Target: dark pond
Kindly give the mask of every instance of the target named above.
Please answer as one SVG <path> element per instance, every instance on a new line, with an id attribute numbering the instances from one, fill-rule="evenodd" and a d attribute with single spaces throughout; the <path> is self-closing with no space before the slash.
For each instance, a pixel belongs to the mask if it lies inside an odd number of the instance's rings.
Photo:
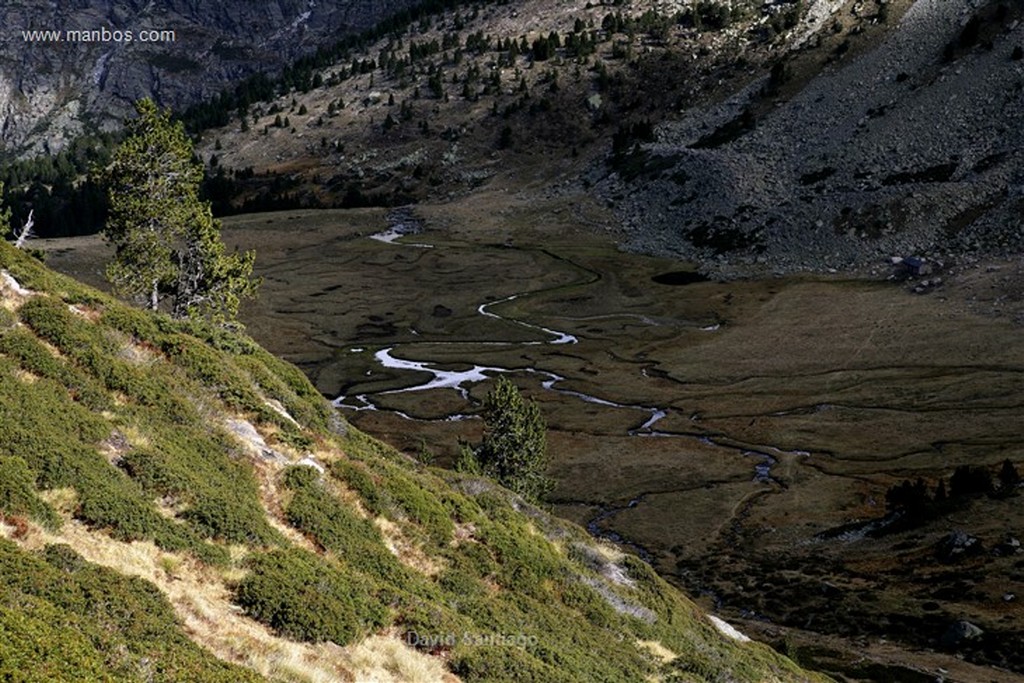
<path id="1" fill-rule="evenodd" d="M 656 275 L 651 278 L 653 282 L 660 284 L 676 286 L 681 285 L 686 285 L 709 281 L 708 278 L 698 272 L 688 271 L 672 271 Z"/>

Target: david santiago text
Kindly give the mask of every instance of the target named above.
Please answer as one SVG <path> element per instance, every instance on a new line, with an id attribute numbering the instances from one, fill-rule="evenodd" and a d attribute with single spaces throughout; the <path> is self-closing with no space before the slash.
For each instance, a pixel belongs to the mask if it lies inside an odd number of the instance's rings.
<path id="1" fill-rule="evenodd" d="M 429 634 L 422 634 L 412 631 L 405 633 L 405 641 L 409 646 L 430 648 L 443 647 L 453 647 L 457 645 L 480 646 L 501 646 L 527 648 L 534 647 L 538 644 L 538 638 L 532 635 L 520 634 L 496 634 L 474 633 L 465 632 L 461 634 L 451 633 Z"/>

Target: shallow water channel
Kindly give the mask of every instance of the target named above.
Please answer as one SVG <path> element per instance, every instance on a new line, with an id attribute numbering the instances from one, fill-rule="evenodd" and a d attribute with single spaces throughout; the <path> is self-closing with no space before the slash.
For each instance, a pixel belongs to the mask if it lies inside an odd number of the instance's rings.
<path id="1" fill-rule="evenodd" d="M 387 413 L 413 422 L 454 422 L 477 419 L 475 415 L 465 412 L 453 412 L 434 418 L 415 417 L 401 410 L 380 405 L 384 397 L 443 389 L 455 391 L 469 406 L 476 403 L 470 393 L 471 386 L 501 374 L 512 373 L 533 375 L 538 378 L 543 389 L 587 404 L 615 410 L 632 411 L 641 414 L 622 436 L 639 437 L 655 437 L 695 441 L 731 456 L 739 455 L 753 460 L 752 481 L 774 487 L 786 486 L 772 475 L 772 469 L 782 451 L 771 447 L 755 450 L 727 444 L 706 436 L 659 430 L 656 425 L 670 414 L 671 407 L 619 402 L 561 386 L 568 379 L 557 373 L 538 367 L 512 367 L 464 362 L 455 370 L 451 358 L 437 361 L 408 359 L 402 355 L 427 356 L 432 348 L 468 344 L 491 347 L 572 347 L 581 341 L 577 335 L 501 314 L 493 310 L 538 292 L 524 291 L 477 305 L 476 314 L 532 333 L 536 338 L 527 340 L 456 341 L 413 341 L 385 346 L 373 352 L 373 360 L 382 369 L 415 373 L 426 378 L 410 386 L 337 396 L 333 402 L 336 408 L 354 412 L 370 411 Z M 604 526 L 621 511 L 636 508 L 649 494 L 645 492 L 633 497 L 623 505 L 596 505 L 596 511 L 584 525 L 593 534 L 633 548 L 644 560 L 652 557 L 647 550 Z M 391 245 L 398 249 L 433 249 L 436 245 L 414 240 L 421 231 L 421 225 L 408 214 L 395 212 L 390 217 L 390 225 L 386 230 L 367 236 L 373 240 Z M 640 315 L 624 313 L 592 316 L 586 319 L 635 317 L 644 324 L 657 325 L 656 321 Z M 720 327 L 716 324 L 699 327 L 702 332 L 714 334 Z M 367 352 L 366 347 L 357 346 L 347 349 L 352 354 Z M 806 456 L 804 451 L 785 451 L 791 454 Z M 677 284 L 704 281 L 698 277 Z"/>

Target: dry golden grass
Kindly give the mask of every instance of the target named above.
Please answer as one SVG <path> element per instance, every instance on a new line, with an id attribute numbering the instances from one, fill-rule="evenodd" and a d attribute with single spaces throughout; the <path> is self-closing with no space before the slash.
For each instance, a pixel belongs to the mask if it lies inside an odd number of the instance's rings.
<path id="1" fill-rule="evenodd" d="M 70 487 L 54 489 L 39 492 L 39 496 L 51 506 L 52 508 L 63 516 L 70 516 L 76 507 L 78 502 L 78 498 L 76 490 Z"/>
<path id="2" fill-rule="evenodd" d="M 677 659 L 679 655 L 669 649 L 658 641 L 651 641 L 637 640 L 636 644 L 651 654 L 663 663 L 667 663 Z"/>
<path id="3" fill-rule="evenodd" d="M 619 548 L 605 541 L 598 541 L 589 547 L 607 563 L 617 563 L 626 557 L 625 553 Z"/>
<path id="4" fill-rule="evenodd" d="M 277 636 L 264 626 L 245 616 L 240 608 L 232 603 L 229 584 L 240 579 L 245 573 L 237 569 L 219 570 L 202 565 L 190 557 L 163 551 L 150 542 L 119 542 L 66 516 L 60 533 L 51 533 L 29 522 L 27 534 L 16 542 L 29 551 L 54 543 L 67 544 L 88 561 L 149 581 L 159 588 L 173 606 L 186 633 L 196 642 L 222 659 L 248 667 L 273 680 L 318 683 L 358 682 L 405 683 L 429 683 L 458 680 L 445 671 L 443 662 L 413 650 L 393 634 L 371 636 L 353 646 L 342 648 L 330 643 L 317 644 L 297 643 Z M 0 521 L 0 535 L 10 539 L 14 534 L 15 526 Z M 53 505 L 68 494 L 64 492 L 50 492 L 47 497 Z M 245 549 L 240 546 L 231 550 L 235 563 L 243 558 Z"/>
<path id="5" fill-rule="evenodd" d="M 28 371 L 21 368 L 14 371 L 14 375 L 18 380 L 27 384 L 33 384 L 39 380 L 38 376 Z"/>
<path id="6" fill-rule="evenodd" d="M 476 542 L 475 533 L 476 535 L 476 528 L 474 524 L 470 523 L 457 523 L 454 525 L 453 536 L 450 545 L 456 548 L 459 544 L 467 542 Z"/>
<path id="7" fill-rule="evenodd" d="M 128 424 L 119 427 L 128 443 L 130 448 L 145 449 L 151 447 L 151 443 L 147 435 L 132 425 Z"/>
<path id="8" fill-rule="evenodd" d="M 373 522 L 383 536 L 387 548 L 402 563 L 412 569 L 427 576 L 436 576 L 445 568 L 438 558 L 432 558 L 404 534 L 400 526 L 384 517 L 376 517 Z"/>
<path id="9" fill-rule="evenodd" d="M 150 346 L 125 340 L 122 345 L 118 355 L 122 359 L 135 365 L 144 366 L 148 366 L 163 359 L 164 356 Z"/>
<path id="10" fill-rule="evenodd" d="M 396 632 L 382 636 L 371 636 L 359 644 L 348 649 L 347 655 L 354 669 L 362 673 L 359 681 L 386 683 L 456 683 L 459 679 L 445 669 L 442 660 L 417 653 L 404 643 Z"/>

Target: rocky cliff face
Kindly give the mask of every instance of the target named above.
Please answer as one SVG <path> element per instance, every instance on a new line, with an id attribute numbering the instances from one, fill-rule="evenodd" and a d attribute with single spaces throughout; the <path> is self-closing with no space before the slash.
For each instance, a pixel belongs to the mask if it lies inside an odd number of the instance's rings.
<path id="1" fill-rule="evenodd" d="M 29 0 L 0 4 L 0 140 L 6 150 L 25 154 L 54 151 L 90 123 L 104 128 L 116 125 L 138 97 L 151 96 L 164 105 L 178 108 L 220 91 L 223 87 L 257 71 L 276 71 L 289 61 L 339 39 L 343 34 L 368 28 L 386 16 L 415 4 L 415 0 L 272 0 L 258 3 L 250 0 L 170 0 L 162 2 L 135 0 L 83 0 L 55 3 L 42 0 Z M 29 31 L 60 31 L 60 41 L 34 34 Z"/>

